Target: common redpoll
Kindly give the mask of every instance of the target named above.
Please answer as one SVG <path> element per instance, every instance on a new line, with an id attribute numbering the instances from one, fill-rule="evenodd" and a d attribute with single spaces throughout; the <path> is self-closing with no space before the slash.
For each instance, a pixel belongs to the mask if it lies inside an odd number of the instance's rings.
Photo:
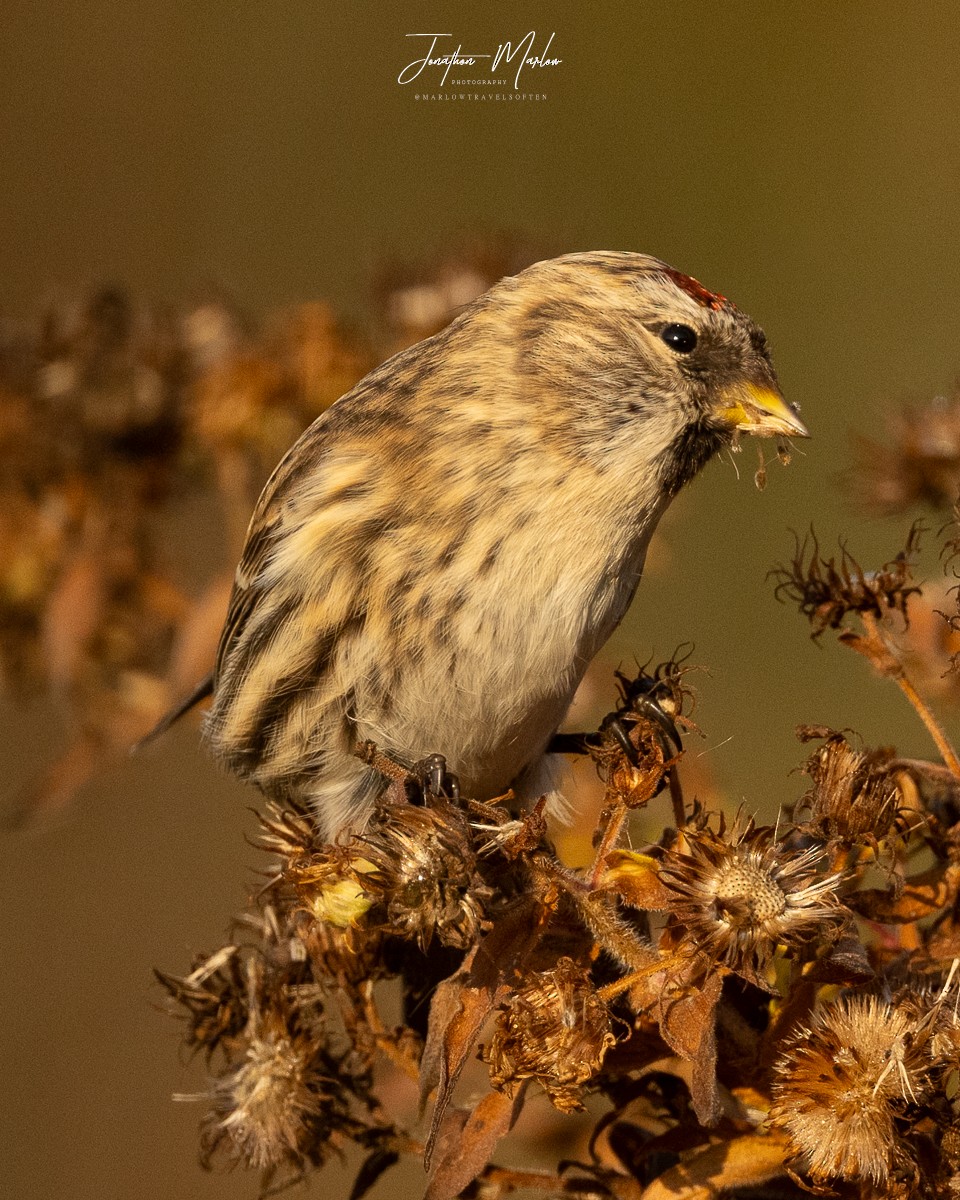
<path id="1" fill-rule="evenodd" d="M 623 618 L 640 578 L 650 536 L 670 500 L 738 430 L 765 436 L 806 436 L 805 427 L 781 396 L 762 331 L 730 302 L 656 259 L 632 253 L 594 252 L 547 260 L 502 281 L 472 303 L 444 330 L 384 362 L 312 424 L 277 466 L 253 513 L 216 662 L 206 734 L 217 756 L 272 797 L 310 804 L 328 837 L 362 828 L 387 781 L 353 752 L 365 739 L 407 762 L 440 752 L 466 794 L 487 799 L 512 786 L 522 800 L 554 789 L 547 748 L 592 657 Z"/>

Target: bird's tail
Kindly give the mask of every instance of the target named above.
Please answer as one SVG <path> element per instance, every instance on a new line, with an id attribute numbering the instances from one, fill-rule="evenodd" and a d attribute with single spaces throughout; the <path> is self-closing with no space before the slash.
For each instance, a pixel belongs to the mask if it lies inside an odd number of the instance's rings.
<path id="1" fill-rule="evenodd" d="M 214 678 L 212 672 L 199 682 L 192 692 L 173 708 L 163 715 L 154 727 L 131 747 L 130 753 L 135 754 L 164 733 L 188 712 L 205 699 L 212 695 Z"/>

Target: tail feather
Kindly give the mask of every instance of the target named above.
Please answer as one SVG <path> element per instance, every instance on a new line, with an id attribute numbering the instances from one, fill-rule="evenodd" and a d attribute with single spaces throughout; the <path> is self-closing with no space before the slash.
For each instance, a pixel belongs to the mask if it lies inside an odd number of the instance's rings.
<path id="1" fill-rule="evenodd" d="M 131 754 L 135 754 L 167 731 L 183 716 L 201 702 L 212 695 L 214 678 L 212 671 L 199 682 L 193 691 L 177 705 L 165 714 L 149 732 L 131 747 Z"/>

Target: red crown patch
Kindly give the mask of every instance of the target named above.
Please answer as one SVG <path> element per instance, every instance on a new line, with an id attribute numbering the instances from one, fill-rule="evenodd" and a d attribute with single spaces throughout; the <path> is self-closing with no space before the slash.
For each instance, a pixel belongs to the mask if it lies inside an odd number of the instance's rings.
<path id="1" fill-rule="evenodd" d="M 667 268 L 664 273 L 684 292 L 702 306 L 714 310 L 731 303 L 726 297 L 711 292 L 702 285 L 699 281 L 672 268 Z"/>

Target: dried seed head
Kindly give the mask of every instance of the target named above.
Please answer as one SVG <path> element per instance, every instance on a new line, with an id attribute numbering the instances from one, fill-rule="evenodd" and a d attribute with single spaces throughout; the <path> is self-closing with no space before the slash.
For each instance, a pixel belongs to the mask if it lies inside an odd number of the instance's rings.
<path id="1" fill-rule="evenodd" d="M 817 873 L 824 856 L 820 847 L 798 852 L 777 841 L 772 827 L 754 828 L 751 820 L 744 826 L 735 825 L 728 833 L 685 829 L 677 846 L 664 854 L 659 873 L 660 880 L 672 894 L 670 911 L 684 930 L 681 942 L 703 958 L 717 962 L 764 988 L 769 986 L 763 974 L 779 944 L 794 950 L 816 938 L 836 936 L 845 912 L 835 893 L 842 877 Z"/>
<path id="2" fill-rule="evenodd" d="M 435 933 L 442 944 L 455 948 L 466 948 L 475 941 L 479 933 L 483 902 L 489 892 L 478 875 L 468 820 L 458 808 L 444 802 L 428 808 L 405 804 L 382 806 L 377 821 L 353 842 L 354 851 L 370 867 L 361 880 L 364 892 L 374 899 L 378 909 L 367 918 L 372 926 L 377 920 L 396 935 L 417 940 L 425 950 Z"/>
<path id="3" fill-rule="evenodd" d="M 663 735 L 657 724 L 648 718 L 632 718 L 629 725 L 629 739 L 633 745 L 636 762 L 631 762 L 621 747 L 608 736 L 593 753 L 599 773 L 606 785 L 606 804 L 619 803 L 631 808 L 643 807 L 657 792 L 670 761 L 665 750 Z"/>
<path id="4" fill-rule="evenodd" d="M 887 973 L 886 985 L 891 995 L 891 1003 L 912 1022 L 911 1038 L 917 1053 L 924 1055 L 933 1074 L 954 1097 L 960 1089 L 960 996 L 957 977 L 960 960 L 954 959 L 948 970 L 932 966 L 922 973 L 908 966 L 897 987 L 897 971 Z"/>
<path id="5" fill-rule="evenodd" d="M 190 1051 L 202 1051 L 208 1058 L 221 1046 L 229 1046 L 241 1035 L 248 1021 L 248 1006 L 247 987 L 239 947 L 227 946 L 209 956 L 195 958 L 193 971 L 183 978 L 155 970 L 156 977 L 171 999 L 173 1015 L 186 1019 L 188 1025 L 183 1041 Z"/>
<path id="6" fill-rule="evenodd" d="M 267 1013 L 250 1033 L 244 1057 L 219 1077 L 211 1093 L 211 1108 L 203 1120 L 202 1151 L 206 1162 L 219 1150 L 227 1152 L 230 1158 L 258 1170 L 274 1169 L 286 1163 L 301 1167 L 319 1142 L 317 1128 L 335 1097 L 328 1089 L 329 1081 L 317 1059 L 315 1041 L 305 1034 L 290 1034 L 285 1020 Z"/>
<path id="7" fill-rule="evenodd" d="M 960 483 L 960 394 L 949 397 L 940 395 L 919 407 L 905 409 L 888 420 L 887 436 L 882 443 L 862 437 L 856 441 L 857 462 L 852 481 L 853 491 L 861 504 L 880 513 L 894 513 L 921 503 L 940 509 L 948 507 L 955 501 Z"/>
<path id="8" fill-rule="evenodd" d="M 927 1064 L 914 1036 L 918 1028 L 908 1012 L 873 996 L 848 996 L 822 1010 L 809 1028 L 796 1032 L 776 1065 L 771 1120 L 788 1132 L 806 1169 L 815 1180 L 834 1178 L 869 1181 L 882 1187 L 892 1170 L 904 1162 L 907 1155 L 897 1136 L 893 1119 L 905 1105 L 923 1097 L 927 1084 Z"/>
<path id="9" fill-rule="evenodd" d="M 301 1174 L 307 1164 L 322 1162 L 338 1132 L 349 1130 L 351 1122 L 349 1111 L 350 1096 L 365 1086 L 363 1079 L 354 1080 L 341 1072 L 339 1061 L 329 1052 L 320 987 L 311 982 L 305 964 L 290 961 L 279 968 L 253 951 L 240 962 L 247 990 L 248 1021 L 244 1032 L 227 1050 L 228 1063 L 209 1092 L 210 1107 L 201 1124 L 201 1157 L 207 1166 L 215 1155 L 223 1155 L 228 1161 L 272 1173 L 282 1166 Z"/>
<path id="10" fill-rule="evenodd" d="M 809 823 L 822 839 L 853 843 L 867 841 L 874 844 L 890 832 L 901 808 L 902 794 L 888 766 L 893 756 L 888 752 L 864 752 L 853 748 L 842 733 L 826 730 L 826 740 L 810 757 L 802 769 L 813 781 L 813 787 L 802 803 L 810 812 Z M 822 736 L 825 731 L 816 730 L 812 736 Z M 800 736 L 805 739 L 805 731 L 800 730 Z"/>
<path id="11" fill-rule="evenodd" d="M 534 974 L 530 981 L 516 991 L 500 1013 L 492 1043 L 482 1048 L 482 1059 L 489 1064 L 492 1085 L 510 1093 L 521 1080 L 534 1078 L 543 1086 L 555 1107 L 564 1112 L 582 1109 L 581 1089 L 599 1070 L 607 1051 L 615 1042 L 607 1006 L 598 996 L 587 971 L 568 957 L 562 957 L 551 970 Z"/>
<path id="12" fill-rule="evenodd" d="M 839 558 L 822 558 L 817 538 L 812 534 L 801 543 L 797 537 L 794 557 L 790 564 L 778 567 L 769 573 L 777 581 L 775 591 L 778 599 L 786 598 L 795 602 L 811 623 L 813 637 L 817 638 L 828 628 L 839 629 L 849 614 L 869 614 L 879 619 L 891 610 L 899 612 L 906 623 L 906 606 L 910 596 L 921 590 L 911 583 L 911 562 L 918 554 L 922 525 L 915 523 L 911 528 L 904 548 L 877 571 L 867 573 L 841 543 Z"/>
<path id="13" fill-rule="evenodd" d="M 261 849 L 279 856 L 284 861 L 283 865 L 292 864 L 310 856 L 319 846 L 319 838 L 313 820 L 306 814 L 283 806 L 273 801 L 267 801 L 262 812 L 256 812 L 261 828 L 255 844 Z"/>

